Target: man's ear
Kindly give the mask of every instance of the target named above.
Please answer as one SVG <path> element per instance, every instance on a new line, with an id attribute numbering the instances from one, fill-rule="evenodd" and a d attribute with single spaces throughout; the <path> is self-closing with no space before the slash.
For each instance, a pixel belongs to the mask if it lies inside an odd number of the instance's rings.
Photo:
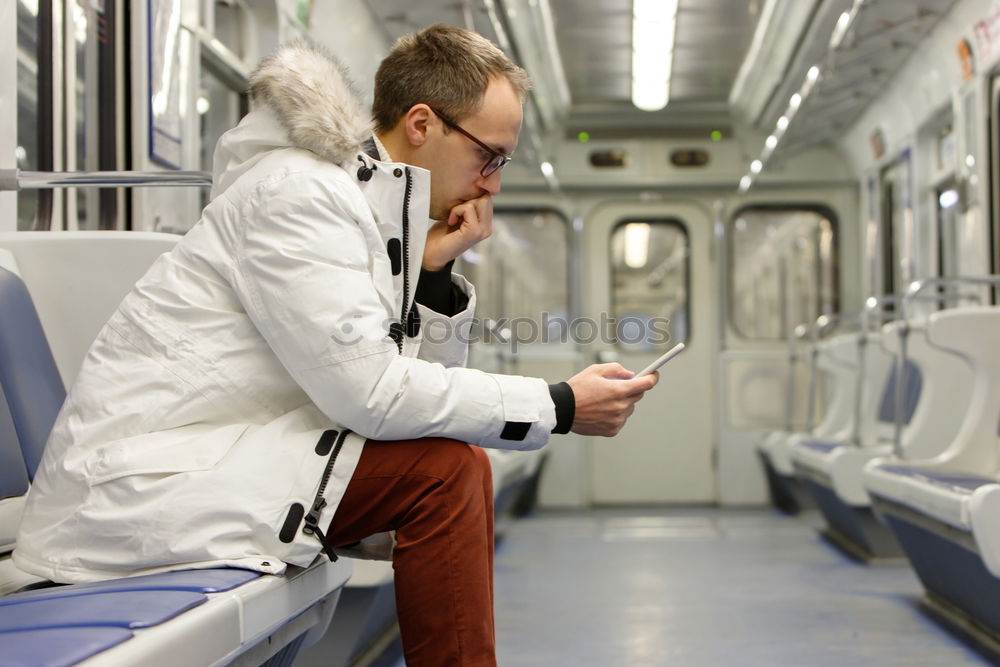
<path id="1" fill-rule="evenodd" d="M 430 125 L 437 120 L 436 117 L 427 105 L 422 103 L 412 106 L 404 117 L 404 128 L 405 134 L 411 146 L 415 147 L 419 147 L 424 145 L 428 139 L 428 134 Z"/>

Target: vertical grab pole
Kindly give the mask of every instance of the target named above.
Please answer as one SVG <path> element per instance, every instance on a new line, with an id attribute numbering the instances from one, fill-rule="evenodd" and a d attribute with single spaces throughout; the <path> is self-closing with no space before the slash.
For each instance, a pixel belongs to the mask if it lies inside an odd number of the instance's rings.
<path id="1" fill-rule="evenodd" d="M 790 330 L 787 334 L 788 346 L 788 359 L 789 367 L 786 385 L 785 410 L 785 428 L 786 432 L 790 433 L 794 431 L 794 402 L 795 380 L 795 371 L 797 363 L 798 355 L 796 348 L 796 340 L 794 332 Z"/>
<path id="2" fill-rule="evenodd" d="M 810 329 L 810 341 L 811 345 L 810 356 L 810 377 L 808 393 L 807 420 L 809 431 L 813 432 L 816 426 L 816 410 L 819 376 L 818 362 L 819 352 L 819 337 L 821 332 L 830 324 L 831 320 L 827 315 L 820 315 Z"/>
<path id="3" fill-rule="evenodd" d="M 795 327 L 792 322 L 791 305 L 793 301 L 790 293 L 793 287 L 785 264 L 783 260 L 779 265 L 779 273 L 781 282 L 784 286 L 783 318 L 786 332 L 786 336 L 789 343 L 789 367 L 786 385 L 785 413 L 786 431 L 790 433 L 794 432 L 794 426 L 796 371 L 798 360 L 798 353 L 795 343 Z"/>
<path id="4" fill-rule="evenodd" d="M 862 447 L 862 410 L 866 384 L 867 352 L 869 329 L 869 322 L 872 310 L 879 306 L 880 301 L 876 296 L 872 296 L 867 299 L 860 316 L 861 327 L 858 344 L 858 367 L 856 387 L 854 416 L 855 418 L 853 440 L 856 447 Z"/>
<path id="5" fill-rule="evenodd" d="M 896 380 L 895 393 L 893 452 L 895 458 L 902 459 L 902 442 L 903 416 L 905 404 L 907 376 L 908 372 L 907 363 L 907 343 L 909 332 L 908 307 L 910 291 L 909 288 L 900 305 L 899 345 L 896 357 L 895 382 Z M 917 283 L 911 283 L 911 287 Z"/>

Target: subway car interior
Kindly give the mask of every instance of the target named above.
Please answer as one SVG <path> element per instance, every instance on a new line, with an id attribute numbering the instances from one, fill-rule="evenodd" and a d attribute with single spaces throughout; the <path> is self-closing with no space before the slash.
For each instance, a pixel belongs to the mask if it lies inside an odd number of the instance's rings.
<path id="1" fill-rule="evenodd" d="M 637 373 L 677 343 L 685 343 L 616 437 L 558 434 L 537 451 L 487 449 L 494 488 L 496 657 L 500 665 L 975 665 L 1000 663 L 1000 4 L 993 0 L 9 0 L 0 9 L 8 56 L 0 58 L 0 550 L 0 666 L 263 665 L 402 665 L 391 560 L 324 556 L 278 575 L 237 568 L 195 568 L 60 586 L 16 567 L 13 556 L 27 495 L 53 423 L 94 340 L 140 277 L 196 225 L 211 196 L 215 143 L 253 109 L 247 82 L 258 63 L 284 43 L 316 43 L 343 64 L 366 111 L 372 105 L 374 74 L 399 37 L 436 23 L 468 28 L 491 40 L 531 76 L 519 141 L 494 200 L 493 235 L 458 257 L 454 269 L 476 287 L 468 367 L 560 383 L 592 363 L 617 363 Z"/>

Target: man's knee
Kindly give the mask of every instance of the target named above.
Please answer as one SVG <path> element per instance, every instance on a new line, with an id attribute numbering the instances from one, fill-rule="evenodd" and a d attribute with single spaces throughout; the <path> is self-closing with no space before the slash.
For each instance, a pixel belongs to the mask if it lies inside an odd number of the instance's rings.
<path id="1" fill-rule="evenodd" d="M 455 440 L 443 438 L 429 438 L 424 441 L 429 445 L 427 455 L 433 459 L 435 466 L 449 477 L 472 490 L 476 489 L 480 490 L 487 484 L 492 485 L 492 470 L 489 458 L 485 451 L 480 447 Z"/>

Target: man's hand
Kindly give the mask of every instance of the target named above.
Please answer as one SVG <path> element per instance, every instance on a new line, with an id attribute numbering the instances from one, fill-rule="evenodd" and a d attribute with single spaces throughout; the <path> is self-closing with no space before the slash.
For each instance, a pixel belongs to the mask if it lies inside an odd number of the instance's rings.
<path id="1" fill-rule="evenodd" d="M 573 390 L 576 403 L 574 422 L 571 429 L 574 433 L 585 435 L 614 436 L 619 432 L 643 395 L 659 381 L 659 372 L 636 378 L 633 373 L 617 363 L 591 365 L 567 381 Z"/>
<path id="2" fill-rule="evenodd" d="M 452 208 L 446 221 L 439 221 L 432 225 L 427 234 L 422 264 L 423 269 L 435 271 L 440 270 L 451 261 L 479 242 L 489 237 L 492 233 L 493 211 L 492 195 L 486 194 L 475 199 L 469 200 Z"/>

